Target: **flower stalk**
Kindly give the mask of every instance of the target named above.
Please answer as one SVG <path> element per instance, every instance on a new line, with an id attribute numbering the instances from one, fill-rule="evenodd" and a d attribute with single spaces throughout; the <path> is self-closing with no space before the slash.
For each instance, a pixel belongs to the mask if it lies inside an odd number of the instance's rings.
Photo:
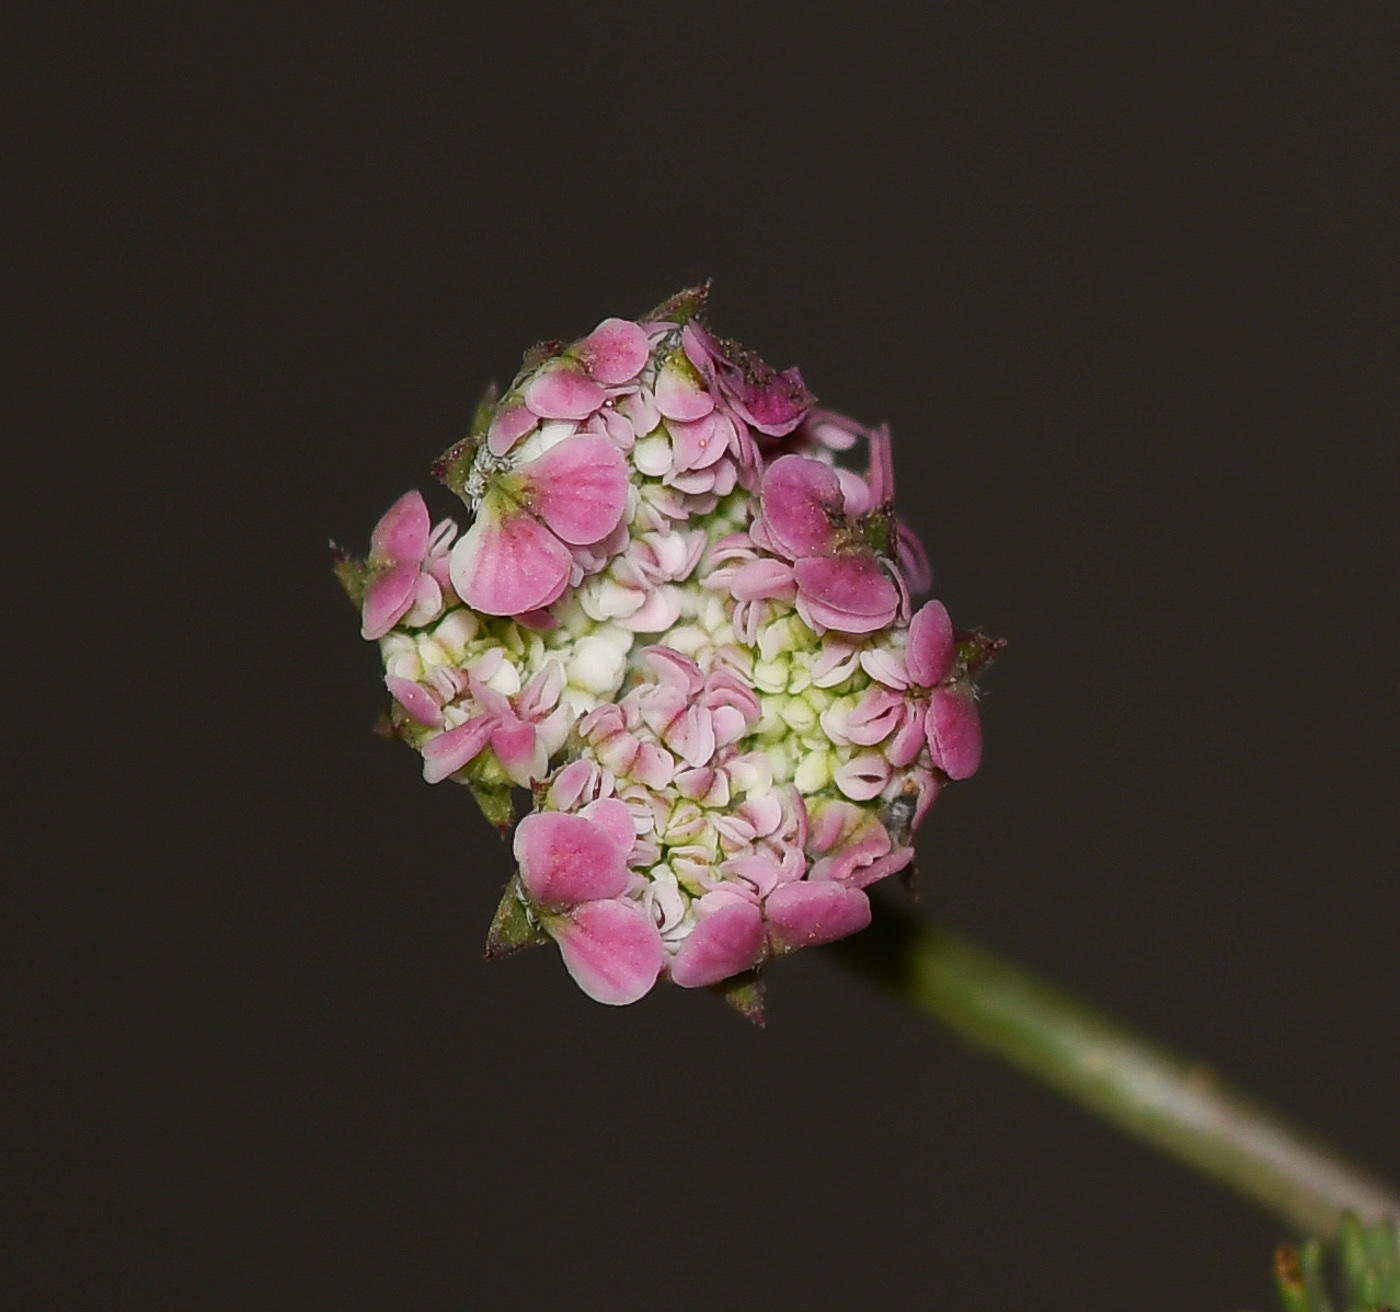
<path id="1" fill-rule="evenodd" d="M 1210 1070 L 1152 1043 L 1053 985 L 950 928 L 930 923 L 881 901 L 869 930 L 826 948 L 837 959 L 979 1047 L 1048 1084 L 1098 1116 L 1231 1188 L 1306 1232 L 1334 1238 L 1349 1211 L 1368 1224 L 1386 1218 L 1400 1222 L 1400 1196 L 1217 1077 Z"/>

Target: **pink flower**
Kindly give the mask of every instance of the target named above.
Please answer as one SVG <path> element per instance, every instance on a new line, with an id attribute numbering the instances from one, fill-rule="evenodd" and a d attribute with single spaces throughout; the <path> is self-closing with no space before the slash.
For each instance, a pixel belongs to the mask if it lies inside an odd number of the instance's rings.
<path id="1" fill-rule="evenodd" d="M 705 379 L 715 385 L 731 410 L 760 433 L 771 436 L 783 436 L 793 431 L 802 421 L 815 399 L 795 367 L 778 373 L 757 355 L 734 342 L 717 339 L 694 319 L 684 327 L 681 340 L 686 356 Z"/>
<path id="2" fill-rule="evenodd" d="M 761 522 L 755 524 L 751 535 L 759 545 L 792 562 L 792 578 L 797 588 L 797 609 L 802 618 L 819 632 L 831 629 L 854 635 L 880 631 L 894 621 L 901 607 L 901 591 L 884 570 L 862 523 L 847 516 L 847 499 L 836 471 L 815 458 L 785 454 L 768 468 L 760 489 Z"/>
<path id="3" fill-rule="evenodd" d="M 543 420 L 586 420 L 604 405 L 612 391 L 636 378 L 651 357 L 648 333 L 636 323 L 610 317 L 568 351 L 543 363 L 519 393 L 520 399 L 503 405 L 492 421 L 487 434 L 487 448 L 492 456 L 502 457 Z"/>
<path id="4" fill-rule="evenodd" d="M 933 763 L 953 780 L 967 779 L 976 773 L 980 766 L 982 750 L 982 737 L 979 713 L 971 689 L 964 686 L 936 689 L 929 705 L 925 727 Z"/>
<path id="5" fill-rule="evenodd" d="M 522 884 L 541 912 L 545 928 L 558 943 L 567 969 L 588 997 L 612 1005 L 624 1005 L 640 999 L 653 986 L 665 962 L 660 933 L 642 905 L 625 896 L 632 881 L 626 862 L 634 840 L 633 818 L 625 805 L 614 797 L 589 803 L 579 815 L 536 811 L 521 821 L 513 841 Z"/>
<path id="6" fill-rule="evenodd" d="M 428 624 L 438 617 L 444 605 L 443 586 L 447 584 L 446 557 L 457 525 L 447 518 L 431 529 L 429 512 L 421 494 L 414 490 L 401 497 L 380 520 L 371 534 L 367 581 L 362 602 L 362 637 L 373 640 L 384 636 L 407 616 L 411 624 Z"/>
<path id="7" fill-rule="evenodd" d="M 914 858 L 912 847 L 896 847 L 884 825 L 875 815 L 850 801 L 826 799 L 812 807 L 808 835 L 808 853 L 815 858 L 808 873 L 809 880 L 816 882 L 831 881 L 857 888 L 863 888 L 903 868 Z"/>
<path id="8" fill-rule="evenodd" d="M 568 707 L 558 705 L 564 685 L 564 671 L 557 660 L 549 660 L 535 677 L 513 700 L 488 686 L 474 674 L 467 676 L 471 697 L 479 712 L 471 719 L 430 739 L 423 747 L 424 777 L 430 783 L 440 782 L 465 767 L 489 745 L 509 778 L 523 788 L 546 775 L 550 758 L 561 748 L 570 726 Z M 407 712 L 421 723 L 432 726 L 444 723 L 441 710 L 421 684 L 391 677 L 390 690 Z"/>
<path id="9" fill-rule="evenodd" d="M 943 604 L 931 600 L 912 618 L 905 655 L 905 666 L 912 684 L 933 689 L 923 724 L 933 763 L 953 780 L 971 777 L 980 767 L 982 744 L 980 718 L 970 684 L 964 679 L 946 684 L 956 662 L 956 641 L 951 621 Z"/>
<path id="10" fill-rule="evenodd" d="M 873 917 L 869 900 L 864 891 L 835 883 L 804 880 L 780 885 L 766 900 L 764 908 L 770 932 L 776 944 L 788 950 L 830 942 L 846 937 L 867 927 Z"/>
<path id="11" fill-rule="evenodd" d="M 694 988 L 718 983 L 753 966 L 763 952 L 765 941 L 763 914 L 757 905 L 737 894 L 726 891 L 717 891 L 701 896 L 696 905 L 700 920 L 681 944 L 670 966 L 670 979 L 681 987 Z"/>
<path id="12" fill-rule="evenodd" d="M 572 435 L 535 458 L 497 476 L 482 498 L 473 524 L 451 552 L 451 582 L 466 604 L 489 615 L 516 615 L 544 608 L 559 598 L 568 585 L 574 561 L 569 547 L 587 547 L 605 539 L 619 526 L 626 505 L 629 483 L 626 462 L 613 443 L 594 433 Z"/>
<path id="13" fill-rule="evenodd" d="M 545 776 L 550 758 L 563 744 L 569 728 L 569 711 L 558 703 L 565 681 L 564 671 L 557 660 L 549 660 L 526 688 L 513 701 L 473 678 L 471 688 L 474 699 L 494 721 L 489 742 L 504 770 L 516 784 L 525 787 Z"/>

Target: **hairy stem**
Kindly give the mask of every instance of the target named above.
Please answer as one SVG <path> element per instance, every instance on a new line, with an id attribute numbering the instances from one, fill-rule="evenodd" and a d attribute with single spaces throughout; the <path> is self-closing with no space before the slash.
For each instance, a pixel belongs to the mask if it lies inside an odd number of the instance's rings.
<path id="1" fill-rule="evenodd" d="M 1107 1120 L 1233 1188 L 1303 1230 L 1332 1237 L 1347 1210 L 1369 1223 L 1387 1215 L 1400 1223 L 1400 1196 L 1219 1080 L 1210 1071 L 1145 1040 L 1066 993 L 949 928 L 930 924 L 887 904 L 879 904 L 871 929 L 828 948 L 835 957 L 942 1023 L 969 1042 L 1034 1075 Z"/>

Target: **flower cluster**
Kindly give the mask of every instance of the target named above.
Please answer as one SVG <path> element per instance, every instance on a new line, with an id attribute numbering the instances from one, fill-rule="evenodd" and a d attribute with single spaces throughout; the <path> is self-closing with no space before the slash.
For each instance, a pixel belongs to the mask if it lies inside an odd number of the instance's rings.
<path id="1" fill-rule="evenodd" d="M 632 1003 L 664 977 L 684 987 L 713 986 L 752 1012 L 757 971 L 769 959 L 863 929 L 872 914 L 865 889 L 913 861 L 912 835 L 944 783 L 974 774 L 982 749 L 973 678 L 1000 644 L 954 628 L 941 602 L 912 603 L 930 582 L 922 546 L 896 519 L 890 435 L 817 408 L 796 369 L 780 372 L 700 324 L 705 289 L 683 293 L 639 320 L 607 319 L 578 343 L 537 346 L 506 393 L 484 401 L 470 435 L 443 454 L 434 471 L 471 509 L 468 529 L 432 520 L 419 492 L 405 494 L 376 526 L 365 561 L 337 553 L 337 572 L 362 609 L 362 633 L 382 649 L 392 732 L 420 752 L 426 780 L 465 782 L 503 833 L 514 823 L 513 790 L 528 789 L 533 806 L 513 832 L 518 871 L 507 888 L 488 946 L 493 953 L 552 939 L 582 990 L 605 1004 Z M 863 474 L 836 462 L 864 445 Z"/>

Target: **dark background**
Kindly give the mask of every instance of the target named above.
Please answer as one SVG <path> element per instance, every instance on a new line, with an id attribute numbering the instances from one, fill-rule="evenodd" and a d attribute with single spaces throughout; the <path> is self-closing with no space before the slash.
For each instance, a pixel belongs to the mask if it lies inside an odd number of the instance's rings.
<path id="1" fill-rule="evenodd" d="M 17 178 L 40 202 L 14 267 L 32 293 L 18 335 L 28 385 L 11 446 L 11 746 L 28 779 L 12 798 L 4 1003 L 11 1210 L 6 1283 L 23 1307 L 1135 1308 L 1270 1307 L 1269 1258 L 1282 1226 L 977 1056 L 810 952 L 772 971 L 766 1033 L 704 996 L 667 988 L 621 1012 L 588 1003 L 549 951 L 488 967 L 479 952 L 508 858 L 463 791 L 424 787 L 412 756 L 369 735 L 382 700 L 377 659 L 328 572 L 328 535 L 362 548 L 379 513 L 412 485 L 449 513 L 426 468 L 536 337 L 571 337 L 712 275 L 714 325 L 803 374 L 824 402 L 894 428 L 902 510 L 929 544 L 940 598 L 1012 643 L 987 682 L 985 769 L 939 802 L 920 837 L 923 904 L 1230 1075 L 1397 1179 L 1397 637 L 1396 25 L 1392 5 L 1211 11 L 941 5 L 843 14 L 728 8 L 333 6 L 260 12 L 56 5 L 7 95 L 24 150 Z"/>

